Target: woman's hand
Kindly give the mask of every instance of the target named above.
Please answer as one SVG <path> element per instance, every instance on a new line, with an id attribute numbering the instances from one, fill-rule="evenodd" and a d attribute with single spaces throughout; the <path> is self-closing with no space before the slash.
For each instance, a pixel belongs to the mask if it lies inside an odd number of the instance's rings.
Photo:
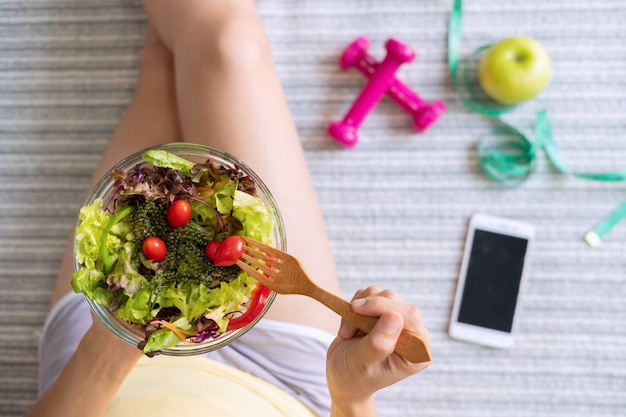
<path id="1" fill-rule="evenodd" d="M 343 320 L 337 337 L 328 350 L 327 361 L 327 380 L 333 404 L 333 415 L 376 415 L 373 399 L 373 394 L 377 391 L 425 369 L 430 363 L 411 363 L 393 351 L 402 329 L 418 333 L 429 345 L 431 336 L 422 321 L 421 313 L 418 308 L 407 304 L 392 290 L 383 290 L 377 287 L 372 286 L 358 291 L 352 301 L 352 307 L 356 313 L 380 318 L 370 334 L 364 334 Z"/>

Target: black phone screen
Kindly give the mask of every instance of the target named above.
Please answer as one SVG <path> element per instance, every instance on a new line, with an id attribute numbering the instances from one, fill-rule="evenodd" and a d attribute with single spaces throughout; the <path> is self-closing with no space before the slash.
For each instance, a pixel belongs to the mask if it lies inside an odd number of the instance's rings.
<path id="1" fill-rule="evenodd" d="M 528 243 L 527 239 L 476 229 L 474 234 L 462 297 L 459 310 L 458 321 L 464 323 L 505 332 L 511 332 Z"/>

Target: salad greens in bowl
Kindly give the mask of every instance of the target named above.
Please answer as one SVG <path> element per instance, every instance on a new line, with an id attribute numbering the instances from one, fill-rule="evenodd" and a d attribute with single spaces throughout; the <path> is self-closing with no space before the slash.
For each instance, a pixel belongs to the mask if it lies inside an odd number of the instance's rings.
<path id="1" fill-rule="evenodd" d="M 123 340 L 140 348 L 145 354 L 194 355 L 208 352 L 229 344 L 255 325 L 271 304 L 276 295 L 240 269 L 235 263 L 244 249 L 241 236 L 247 236 L 284 250 L 286 246 L 283 222 L 273 197 L 261 180 L 246 164 L 227 153 L 207 146 L 188 143 L 172 143 L 150 148 L 132 155 L 119 162 L 99 181 L 81 209 L 76 229 L 74 250 L 75 264 L 72 285 L 75 292 L 84 294 L 95 316 Z"/>

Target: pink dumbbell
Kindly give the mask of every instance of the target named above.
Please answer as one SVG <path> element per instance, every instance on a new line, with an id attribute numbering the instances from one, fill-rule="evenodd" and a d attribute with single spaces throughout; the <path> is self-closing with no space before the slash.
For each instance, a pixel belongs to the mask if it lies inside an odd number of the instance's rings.
<path id="1" fill-rule="evenodd" d="M 409 87 L 398 79 L 395 76 L 391 81 L 390 85 L 386 93 L 413 117 L 414 121 L 413 129 L 418 132 L 423 132 L 429 128 L 442 114 L 445 110 L 445 105 L 442 101 L 436 100 L 430 103 L 426 102 Z M 356 68 L 367 77 L 371 78 L 379 65 L 378 61 L 367 53 L 369 42 L 366 38 L 360 37 L 351 43 L 344 51 L 339 61 L 340 67 L 344 70 L 351 68 Z"/>
<path id="2" fill-rule="evenodd" d="M 383 61 L 377 65 L 375 72 L 369 78 L 369 80 L 362 90 L 359 96 L 341 122 L 333 122 L 328 128 L 328 134 L 344 146 L 351 147 L 355 146 L 358 141 L 357 130 L 367 115 L 389 88 L 396 72 L 403 63 L 410 62 L 415 58 L 415 54 L 411 48 L 394 39 L 389 39 L 385 45 L 387 54 Z"/>

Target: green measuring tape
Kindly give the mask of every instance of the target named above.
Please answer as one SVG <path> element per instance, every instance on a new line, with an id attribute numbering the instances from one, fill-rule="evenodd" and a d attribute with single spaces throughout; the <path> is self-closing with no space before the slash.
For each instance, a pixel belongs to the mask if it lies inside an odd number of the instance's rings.
<path id="1" fill-rule="evenodd" d="M 462 0 L 455 0 L 449 21 L 448 36 L 448 66 L 454 87 L 459 94 L 460 101 L 471 111 L 495 120 L 500 125 L 481 137 L 477 149 L 477 154 L 481 169 L 490 180 L 506 186 L 515 186 L 521 184 L 534 172 L 538 152 L 543 150 L 552 166 L 561 173 L 584 179 L 609 182 L 626 181 L 626 171 L 617 171 L 601 173 L 583 173 L 570 171 L 563 160 L 553 136 L 546 110 L 536 111 L 533 136 L 535 141 L 530 140 L 528 136 L 514 126 L 503 120 L 502 116 L 514 110 L 516 106 L 503 106 L 486 97 L 472 77 L 472 66 L 491 45 L 485 45 L 478 48 L 466 59 L 461 60 L 462 20 Z M 626 217 L 626 201 L 622 205 L 584 235 L 584 240 L 591 246 L 597 246 L 605 235 L 609 233 L 616 224 Z"/>

